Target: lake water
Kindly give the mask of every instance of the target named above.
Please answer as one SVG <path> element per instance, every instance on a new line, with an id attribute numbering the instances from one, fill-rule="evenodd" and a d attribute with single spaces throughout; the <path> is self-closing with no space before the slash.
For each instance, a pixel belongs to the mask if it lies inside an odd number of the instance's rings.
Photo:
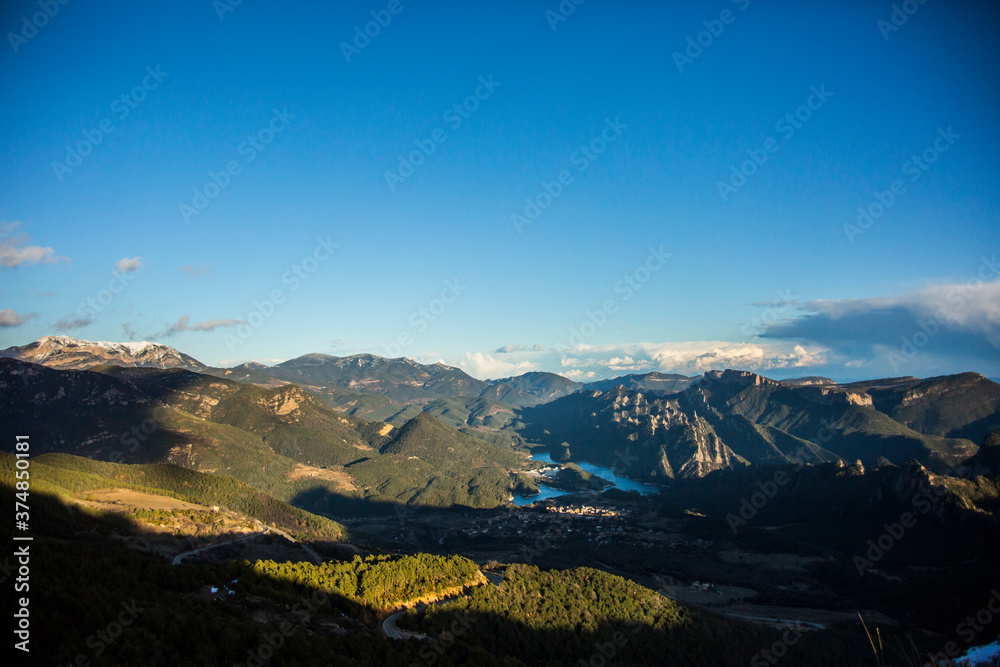
<path id="1" fill-rule="evenodd" d="M 644 495 L 652 495 L 660 492 L 661 487 L 633 480 L 617 475 L 609 468 L 585 462 L 574 462 L 582 469 L 614 484 L 615 488 L 627 491 L 634 490 Z M 570 494 L 575 492 L 556 489 L 539 484 L 540 493 L 531 496 L 515 495 L 513 503 L 518 506 L 526 505 L 538 500 L 548 499 Z M 532 460 L 551 464 L 555 464 L 548 453 L 543 453 L 532 455 Z"/>
<path id="2" fill-rule="evenodd" d="M 966 654 L 957 659 L 957 664 L 967 664 L 973 667 L 987 667 L 990 665 L 996 664 L 996 660 L 1000 659 L 1000 640 L 988 645 L 973 648 L 968 650 Z M 967 659 L 967 663 L 961 662 Z"/>

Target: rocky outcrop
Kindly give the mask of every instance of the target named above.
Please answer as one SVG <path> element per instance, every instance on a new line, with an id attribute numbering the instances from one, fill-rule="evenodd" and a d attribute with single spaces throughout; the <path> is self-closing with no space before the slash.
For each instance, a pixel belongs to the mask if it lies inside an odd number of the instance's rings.
<path id="1" fill-rule="evenodd" d="M 887 383 L 845 385 L 813 384 L 789 385 L 743 370 L 708 371 L 702 380 L 675 394 L 630 390 L 620 385 L 603 392 L 584 391 L 523 411 L 523 437 L 555 447 L 564 442 L 573 459 L 617 467 L 628 461 L 626 476 L 654 480 L 705 476 L 713 471 L 740 468 L 749 464 L 774 465 L 804 462 L 861 461 L 861 469 L 918 460 L 936 470 L 959 462 L 975 451 L 975 445 L 967 440 L 926 435 L 899 422 L 880 410 L 872 392 Z M 976 378 L 958 376 L 933 383 L 935 390 L 942 391 L 941 386 L 974 387 Z M 993 418 L 988 405 L 971 416 L 987 415 L 982 423 Z"/>
<path id="2" fill-rule="evenodd" d="M 745 466 L 747 461 L 735 453 L 718 435 L 709 421 L 682 408 L 677 400 L 654 397 L 617 386 L 605 392 L 585 391 L 560 400 L 571 410 L 559 419 L 566 428 L 559 430 L 560 442 L 567 442 L 574 458 L 612 467 L 625 476 L 659 479 L 702 476 L 714 470 Z"/>
<path id="3" fill-rule="evenodd" d="M 751 372 L 727 369 L 723 371 L 708 371 L 705 375 L 705 380 L 713 380 L 725 384 L 734 385 L 739 387 L 760 386 L 780 386 L 781 383 Z"/>

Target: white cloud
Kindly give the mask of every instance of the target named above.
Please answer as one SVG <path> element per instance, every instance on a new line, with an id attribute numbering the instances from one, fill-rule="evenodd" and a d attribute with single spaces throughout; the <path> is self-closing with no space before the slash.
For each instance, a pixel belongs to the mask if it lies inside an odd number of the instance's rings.
<path id="1" fill-rule="evenodd" d="M 807 350 L 802 344 L 753 344 L 718 341 L 689 341 L 687 342 L 643 343 L 598 346 L 582 346 L 569 350 L 560 361 L 561 366 L 581 373 L 587 368 L 598 369 L 606 376 L 608 371 L 615 373 L 638 373 L 655 371 L 688 374 L 698 374 L 715 369 L 735 368 L 760 372 L 769 370 L 815 366 L 826 362 L 824 351 L 820 349 Z"/>
<path id="2" fill-rule="evenodd" d="M 13 309 L 4 309 L 0 311 L 0 328 L 10 328 L 19 326 L 23 324 L 27 321 L 37 316 L 36 313 L 19 314 Z"/>
<path id="3" fill-rule="evenodd" d="M 1000 281 L 995 257 L 983 258 L 979 268 L 964 282 L 929 286 L 897 296 L 800 302 L 789 296 L 765 305 L 789 310 L 786 318 L 762 324 L 763 331 L 746 342 L 715 340 L 602 344 L 584 344 L 532 352 L 511 344 L 491 353 L 468 353 L 459 365 L 480 377 L 502 377 L 540 368 L 577 380 L 612 377 L 632 373 L 658 372 L 700 375 L 709 370 L 740 369 L 780 378 L 800 374 L 821 374 L 848 379 L 906 374 L 924 376 L 973 370 L 988 376 L 1000 375 Z"/>
<path id="4" fill-rule="evenodd" d="M 530 348 L 512 344 L 505 345 L 497 349 L 492 353 L 496 354 L 510 354 L 518 352 L 539 352 L 544 351 L 544 347 L 539 343 L 537 343 L 530 347 Z"/>
<path id="5" fill-rule="evenodd" d="M 795 344 L 791 350 L 781 350 L 782 346 L 738 343 L 719 346 L 700 354 L 688 364 L 690 368 L 701 371 L 723 368 L 736 368 L 763 371 L 775 369 L 800 368 L 815 366 L 825 363 L 825 357 L 822 350 L 810 352 L 801 345 Z"/>
<path id="6" fill-rule="evenodd" d="M 239 319 L 213 319 L 202 322 L 191 322 L 191 318 L 187 315 L 182 315 L 179 320 L 161 335 L 166 336 L 171 336 L 177 333 L 185 331 L 205 331 L 210 332 L 217 328 L 236 326 L 247 323 L 243 320 Z"/>
<path id="7" fill-rule="evenodd" d="M 738 369 L 765 374 L 769 371 L 814 367 L 828 363 L 826 350 L 793 342 L 756 343 L 752 344 L 720 341 L 677 342 L 594 345 L 581 345 L 561 352 L 547 351 L 541 354 L 533 353 L 529 362 L 519 355 L 503 356 L 481 352 L 467 353 L 453 364 L 478 378 L 496 378 L 517 375 L 532 370 L 550 370 L 577 382 L 637 373 L 658 372 L 700 375 L 709 370 Z"/>
<path id="8" fill-rule="evenodd" d="M 612 371 L 621 372 L 642 372 L 653 369 L 654 365 L 653 360 L 643 360 L 637 361 L 627 354 L 623 356 L 615 356 L 607 360 L 595 361 L 596 365 L 604 367 Z"/>
<path id="9" fill-rule="evenodd" d="M 45 264 L 53 264 L 63 261 L 69 262 L 69 257 L 56 256 L 54 250 L 50 247 L 30 245 L 31 237 L 23 233 L 16 234 L 12 233 L 21 225 L 18 221 L 8 223 L 0 223 L 0 266 L 7 268 L 15 268 L 22 265 Z"/>
<path id="10" fill-rule="evenodd" d="M 868 368 L 871 373 L 897 375 L 901 373 L 923 376 L 973 370 L 989 376 L 997 374 L 1000 345 L 1000 269 L 995 256 L 983 259 L 978 269 L 964 282 L 930 285 L 898 295 L 858 299 L 816 300 L 795 305 L 795 316 L 768 325 L 759 338 L 768 342 L 796 342 L 828 350 L 832 358 L 852 368 Z"/>
<path id="11" fill-rule="evenodd" d="M 57 330 L 64 331 L 70 331 L 82 328 L 88 326 L 94 322 L 93 318 L 87 317 L 79 317 L 72 315 L 62 318 L 57 321 L 55 326 Z"/>
<path id="12" fill-rule="evenodd" d="M 995 257 L 990 259 L 983 258 L 979 271 L 965 283 L 936 284 L 896 296 L 858 299 L 816 300 L 796 305 L 802 316 L 772 324 L 765 336 L 774 338 L 781 337 L 821 338 L 825 332 L 827 336 L 843 339 L 850 334 L 860 339 L 884 329 L 886 324 L 895 324 L 900 320 L 935 318 L 941 323 L 985 337 L 995 346 L 1000 347 L 1000 280 L 995 279 L 999 269 Z"/>
<path id="13" fill-rule="evenodd" d="M 132 258 L 121 258 L 115 265 L 115 271 L 120 274 L 125 273 L 135 273 L 142 265 L 141 258 L 137 256 Z"/>
<path id="14" fill-rule="evenodd" d="M 600 345 L 588 344 L 530 353 L 531 362 L 522 360 L 530 352 L 512 344 L 496 351 L 504 360 L 487 353 L 471 353 L 459 364 L 477 376 L 497 377 L 517 374 L 539 367 L 578 380 L 654 371 L 698 376 L 709 370 L 740 369 L 778 377 L 800 374 L 864 373 L 870 376 L 909 374 L 924 376 L 973 370 L 989 376 L 997 375 L 1000 342 L 1000 270 L 995 257 L 983 258 L 979 268 L 964 282 L 928 286 L 896 296 L 799 302 L 787 297 L 776 303 L 789 311 L 789 317 L 762 325 L 764 330 L 748 342 L 712 340 L 698 341 L 625 343 Z"/>
<path id="15" fill-rule="evenodd" d="M 464 354 L 456 365 L 474 377 L 482 379 L 491 379 L 516 375 L 532 370 L 536 370 L 538 365 L 529 361 L 508 362 L 498 359 L 491 354 L 486 354 L 479 352 Z"/>
<path id="16" fill-rule="evenodd" d="M 876 311 L 894 310 L 908 312 L 920 318 L 936 317 L 940 322 L 984 337 L 996 347 L 1000 347 L 1000 280 L 983 283 L 936 285 L 896 297 L 833 301 L 817 301 L 806 305 L 805 309 L 825 315 L 831 319 L 839 319 L 864 315 Z"/>
<path id="17" fill-rule="evenodd" d="M 197 278 L 202 277 L 211 272 L 211 267 L 207 262 L 196 268 L 192 265 L 184 265 L 180 267 L 180 271 L 193 278 Z"/>

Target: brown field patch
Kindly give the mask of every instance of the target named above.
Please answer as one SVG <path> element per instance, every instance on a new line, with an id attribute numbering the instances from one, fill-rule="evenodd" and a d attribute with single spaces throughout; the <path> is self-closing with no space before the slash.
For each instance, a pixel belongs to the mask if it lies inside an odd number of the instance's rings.
<path id="1" fill-rule="evenodd" d="M 346 491 L 357 491 L 357 487 L 353 484 L 353 478 L 341 468 L 322 468 L 296 463 L 289 472 L 286 480 L 290 482 L 302 479 L 319 479 L 332 482 L 337 485 L 338 489 Z"/>
<path id="2" fill-rule="evenodd" d="M 114 509 L 143 509 L 169 511 L 178 510 L 212 511 L 208 506 L 191 503 L 175 498 L 126 489 L 116 488 L 108 488 L 90 491 L 83 496 L 87 499 L 78 501 L 83 504 L 101 509 Z"/>

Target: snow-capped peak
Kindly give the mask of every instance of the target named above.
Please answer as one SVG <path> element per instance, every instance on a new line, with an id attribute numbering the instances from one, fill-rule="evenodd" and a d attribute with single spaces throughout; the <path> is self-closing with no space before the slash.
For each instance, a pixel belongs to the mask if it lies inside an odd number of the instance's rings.
<path id="1" fill-rule="evenodd" d="M 95 365 L 108 363 L 131 366 L 148 366 L 164 368 L 182 367 L 192 370 L 200 370 L 206 367 L 196 360 L 164 344 L 147 341 L 132 342 L 92 341 L 80 340 L 70 336 L 58 335 L 43 337 L 28 346 L 8 348 L 0 354 L 50 366 L 72 368 L 85 368 Z"/>

